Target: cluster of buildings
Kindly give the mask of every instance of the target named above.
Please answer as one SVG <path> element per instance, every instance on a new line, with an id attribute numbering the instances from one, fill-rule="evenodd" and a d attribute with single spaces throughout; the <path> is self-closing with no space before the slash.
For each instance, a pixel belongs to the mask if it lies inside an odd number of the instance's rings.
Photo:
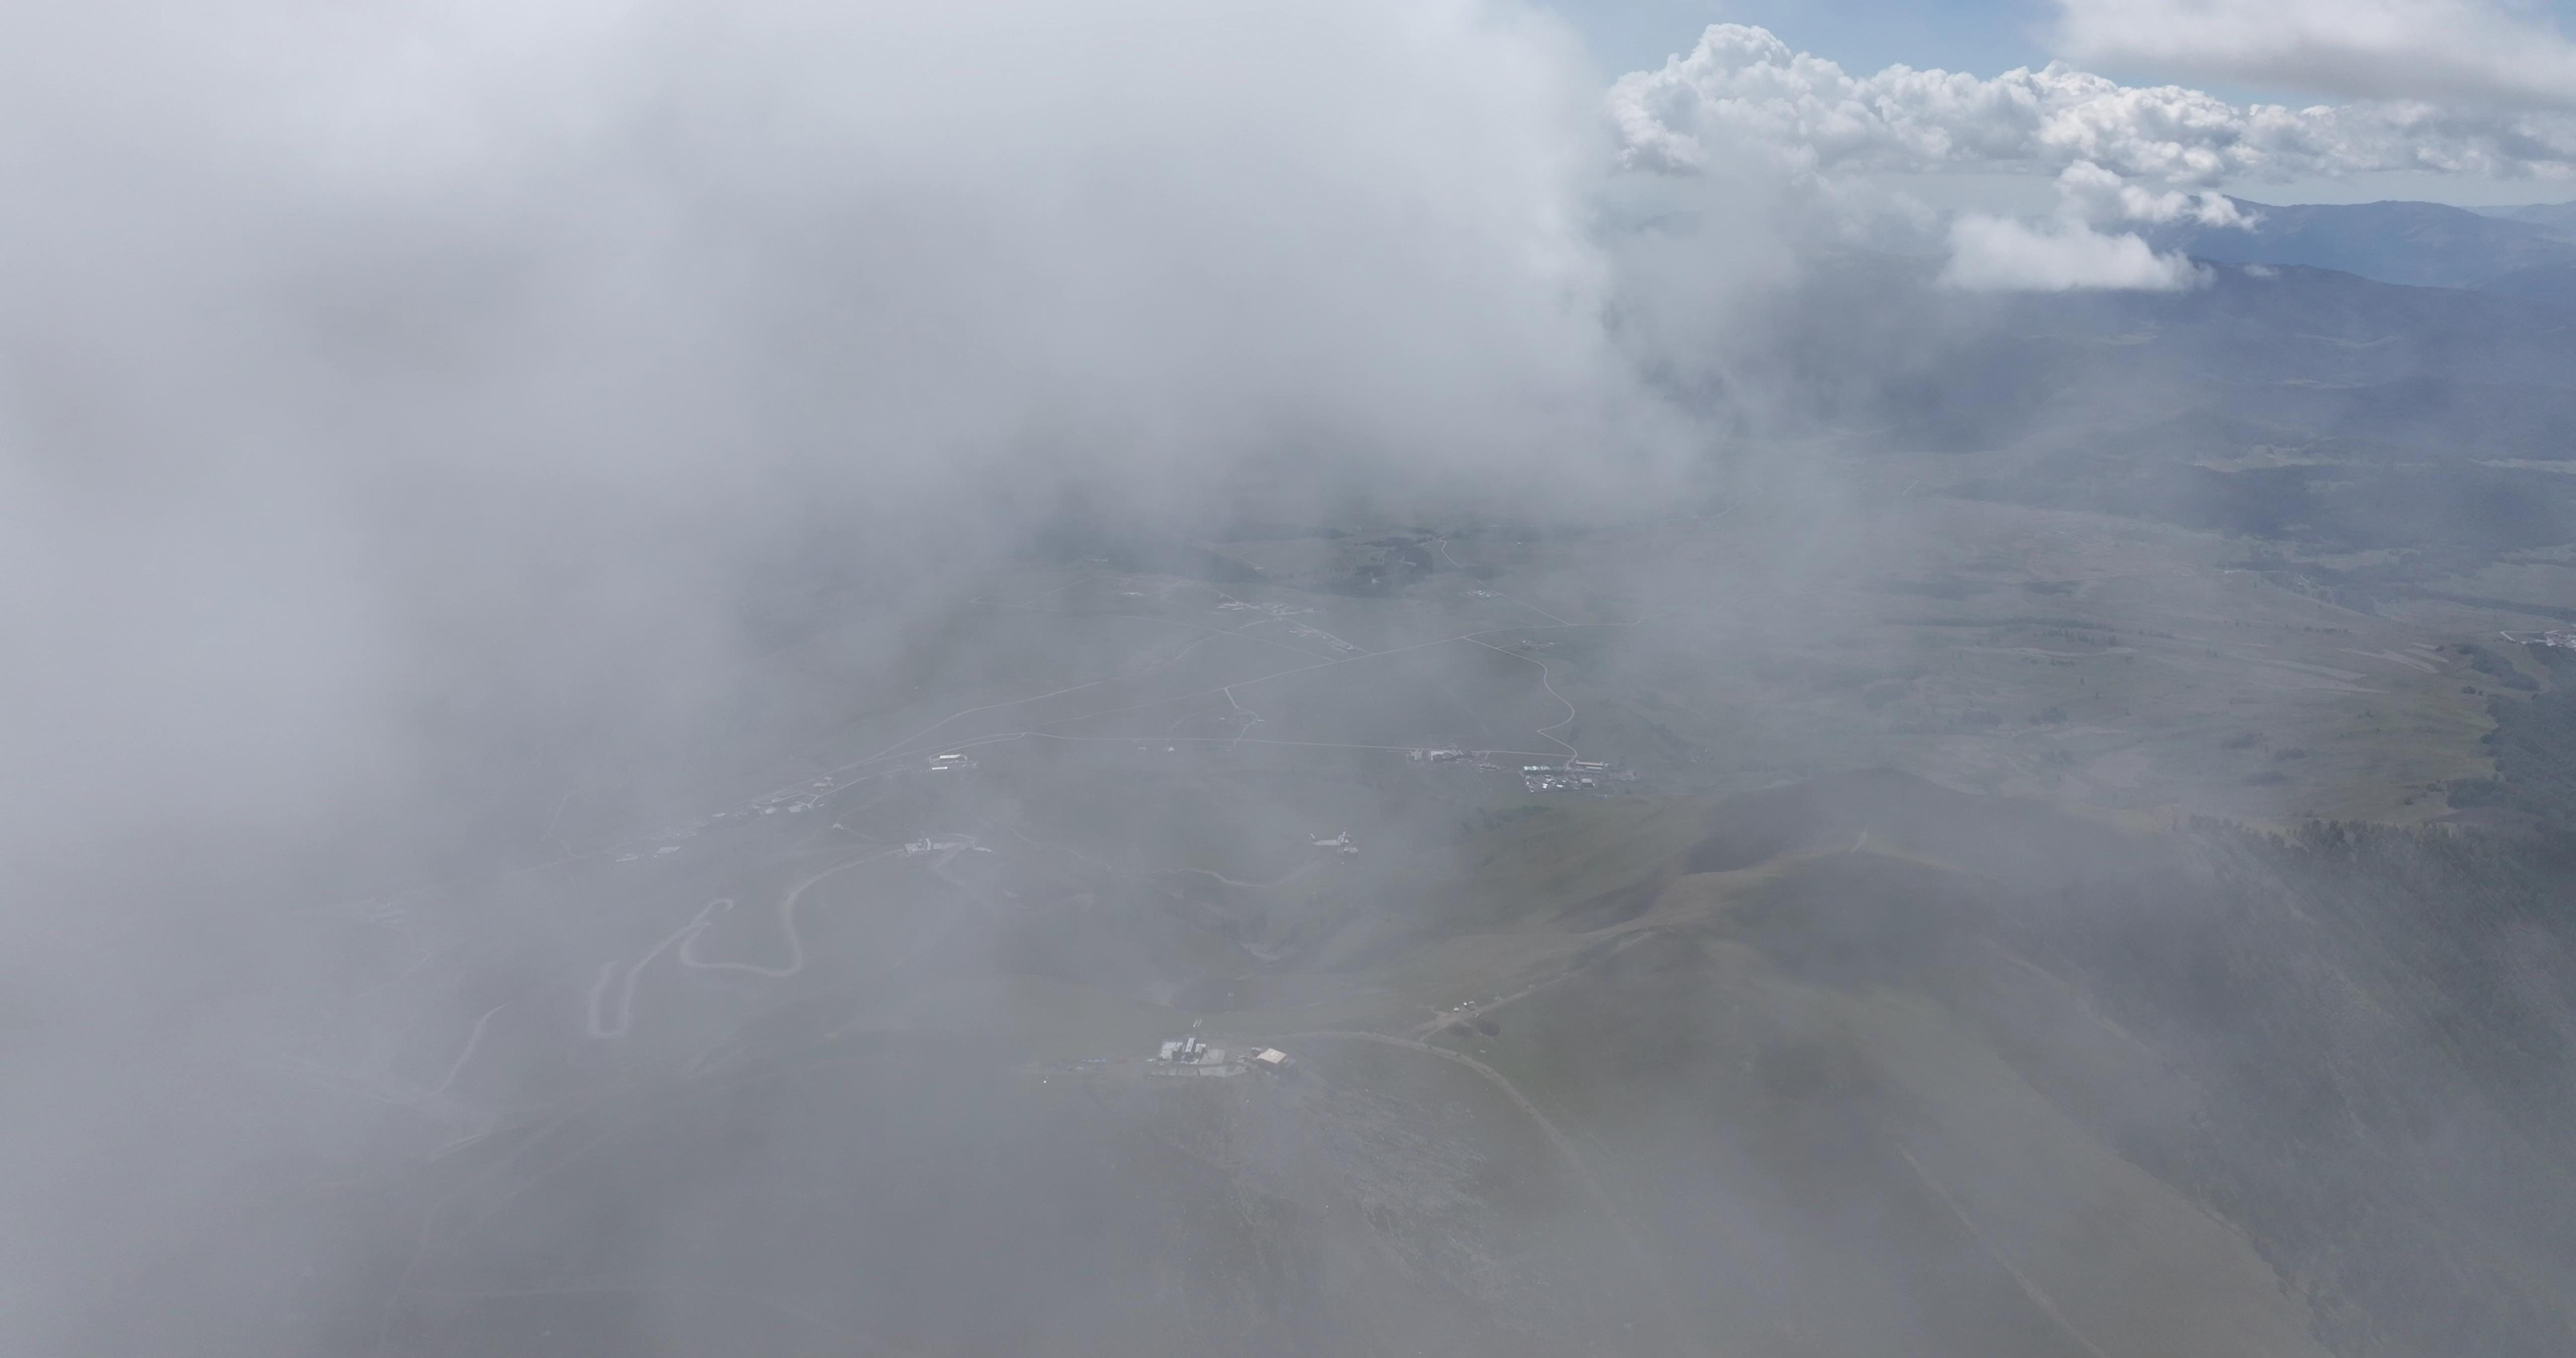
<path id="1" fill-rule="evenodd" d="M 1343 856 L 1356 856 L 1361 850 L 1352 842 L 1347 830 L 1343 830 L 1336 836 L 1328 839 L 1317 837 L 1310 838 L 1310 847 L 1331 851 Z"/>
<path id="2" fill-rule="evenodd" d="M 1599 790 L 1606 784 L 1636 782 L 1636 772 L 1614 768 L 1609 761 L 1570 759 L 1560 763 L 1517 765 L 1525 788 L 1532 793 Z M 1413 748 L 1405 751 L 1409 762 L 1427 764 L 1456 763 L 1484 772 L 1510 772 L 1511 766 L 1498 765 L 1468 750 L 1448 748 Z"/>
<path id="3" fill-rule="evenodd" d="M 1285 618 L 1293 615 L 1314 613 L 1315 609 L 1308 607 L 1299 607 L 1277 602 L 1251 602 L 1229 598 L 1215 607 L 1222 611 L 1257 611 L 1274 618 Z"/>
<path id="4" fill-rule="evenodd" d="M 1194 1031 L 1179 1038 L 1164 1040 L 1150 1063 L 1171 1073 L 1219 1076 L 1239 1074 L 1249 1070 L 1278 1074 L 1295 1067 L 1295 1059 L 1277 1048 L 1263 1047 L 1229 1057 L 1228 1049 L 1210 1045 L 1197 1035 Z"/>
<path id="5" fill-rule="evenodd" d="M 2525 633 L 2507 632 L 2502 634 L 2507 641 L 2525 645 L 2572 649 L 2576 649 L 2576 631 L 2553 630 L 2539 633 Z"/>
<path id="6" fill-rule="evenodd" d="M 1483 772 L 1499 772 L 1503 767 L 1482 758 L 1475 752 L 1461 749 L 1439 748 L 1416 748 L 1405 751 L 1409 762 L 1432 764 L 1455 763 Z"/>
<path id="7" fill-rule="evenodd" d="M 1604 782 L 1632 782 L 1637 779 L 1633 771 L 1623 770 L 1613 771 L 1608 762 L 1574 759 L 1559 765 L 1535 764 L 1520 766 L 1525 789 L 1532 793 L 1549 792 L 1598 790 Z"/>
<path id="8" fill-rule="evenodd" d="M 1223 1064 L 1226 1054 L 1224 1048 L 1211 1046 L 1193 1032 L 1180 1038 L 1162 1041 L 1154 1062 L 1176 1065 L 1208 1065 Z"/>

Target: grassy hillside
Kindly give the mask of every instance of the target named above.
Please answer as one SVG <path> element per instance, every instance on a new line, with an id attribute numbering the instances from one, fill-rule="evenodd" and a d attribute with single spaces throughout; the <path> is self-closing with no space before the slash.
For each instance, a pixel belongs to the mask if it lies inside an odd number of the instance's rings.
<path id="1" fill-rule="evenodd" d="M 2554 1354 L 2576 1333 L 2572 1092 L 2563 1073 L 2576 1027 L 2554 981 L 2576 958 L 2561 847 L 2422 832 L 2317 825 L 2286 841 L 2214 822 L 2118 824 L 1868 773 L 1690 807 L 1698 840 L 1626 858 L 1642 910 L 1604 926 L 1595 910 L 1608 878 L 1588 866 L 1593 843 L 1668 844 L 1681 807 L 1652 803 L 1533 815 L 1490 830 L 1486 862 L 1521 866 L 1524 891 L 1487 887 L 1492 932 L 1579 939 L 1560 973 L 1515 976 L 1520 995 L 1452 1023 L 1436 1039 L 1492 1065 L 1587 1146 L 1649 1237 L 1710 1352 Z M 1494 956 L 1491 937 L 1470 933 L 1424 947 Z"/>

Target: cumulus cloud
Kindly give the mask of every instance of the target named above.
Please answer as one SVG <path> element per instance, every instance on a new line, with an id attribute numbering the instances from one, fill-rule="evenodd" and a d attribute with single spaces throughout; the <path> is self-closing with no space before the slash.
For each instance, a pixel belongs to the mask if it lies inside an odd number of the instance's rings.
<path id="1" fill-rule="evenodd" d="M 2061 50 L 2078 62 L 2167 73 L 2188 78 L 2247 82 L 2365 98 L 2492 100 L 2563 108 L 2576 106 L 2576 45 L 2556 29 L 2484 0 L 2059 0 Z"/>
<path id="2" fill-rule="evenodd" d="M 2047 220 L 2037 224 L 1984 214 L 1964 214 L 1952 221 L 1948 234 L 1949 258 L 1940 279 L 1947 286 L 1978 291 L 2181 290 L 2207 283 L 2207 271 L 2178 253 L 2157 253 L 2137 234 L 2102 229 L 2129 222 L 2166 223 L 2186 219 L 2211 227 L 2245 227 L 2254 221 L 2232 200 L 2216 193 L 2155 192 L 2127 182 L 2092 162 L 2077 162 L 2058 175 L 2058 210 Z"/>
<path id="3" fill-rule="evenodd" d="M 2237 201 L 2216 192 L 2155 191 L 2127 180 L 2090 161 L 2078 161 L 2060 173 L 2055 184 L 2063 202 L 2075 214 L 2092 223 L 2142 222 L 2160 224 L 2186 219 L 2208 227 L 2243 227 L 2252 223 Z"/>
<path id="4" fill-rule="evenodd" d="M 2191 187 L 2392 170 L 2561 177 L 2576 168 L 2576 117 L 2548 110 L 2462 110 L 2408 102 L 2310 107 L 2233 103 L 2181 85 L 2130 86 L 2059 63 L 1987 77 L 1899 65 L 1859 77 L 1822 58 L 1793 50 L 1766 29 L 1726 23 L 1710 27 L 1690 52 L 1618 80 L 1609 99 L 1628 165 L 1689 172 L 1749 153 L 1770 157 L 1800 173 L 1998 169 L 2053 171 L 2086 161 L 2119 176 Z"/>
<path id="5" fill-rule="evenodd" d="M 2084 289 L 2178 291 L 2205 283 L 2206 272 L 2178 254 L 2157 254 L 2135 233 L 2108 234 L 2063 218 L 2037 227 L 2017 220 L 1970 213 L 1953 222 L 1950 233 L 1951 255 L 1939 279 L 1946 285 L 1971 291 L 2067 291 Z"/>

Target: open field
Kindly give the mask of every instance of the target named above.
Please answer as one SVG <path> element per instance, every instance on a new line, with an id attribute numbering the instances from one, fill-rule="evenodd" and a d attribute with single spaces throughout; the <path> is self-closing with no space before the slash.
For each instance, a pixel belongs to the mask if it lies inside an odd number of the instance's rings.
<path id="1" fill-rule="evenodd" d="M 385 1302 L 349 1332 L 379 1353 L 614 1351 L 633 1332 L 747 1335 L 778 1352 L 1384 1351 L 1821 1354 L 1888 1347 L 1961 1354 L 2312 1353 L 2370 1328 L 2310 1309 L 2377 1276 L 2320 1260 L 2297 1210 L 2230 1208 L 2229 1155 L 2192 1139 L 2218 1108 L 2162 1035 L 2028 936 L 1925 923 L 2014 893 L 2039 815 L 2063 838 L 2156 844 L 2198 813 L 2278 826 L 2316 816 L 2414 825 L 2448 816 L 2447 785 L 2488 776 L 2489 701 L 2553 686 L 2553 671 L 2475 648 L 2529 616 L 2449 599 L 2354 609 L 2238 541 L 2083 513 L 1897 494 L 1857 506 L 1880 549 L 1860 564 L 1802 565 L 1795 522 L 1744 511 L 1572 534 L 1469 524 L 1221 542 L 1225 580 L 1036 561 L 963 587 L 941 626 L 810 720 L 803 740 L 639 826 L 568 791 L 538 857 L 515 870 L 330 911 L 363 986 L 345 1014 L 264 1074 L 294 1097 L 368 1102 L 420 1167 L 363 1208 L 417 1218 L 413 1255 L 348 1261 Z M 905 1270 L 1013 1272 L 1009 1257 L 887 1261 L 863 1287 L 814 1274 L 722 1298 L 689 1290 L 746 1231 L 813 1231 L 816 1257 L 846 1255 L 835 1217 L 932 1212 L 971 1202 L 979 1239 L 1099 1219 L 1105 1271 L 1092 1291 L 963 1308 Z M 1296 1046 L 1297 1076 L 1170 1082 L 1114 1074 L 1195 1021 L 1221 1042 Z M 1938 800 L 1987 793 L 2012 811 L 1921 810 L 1912 791 L 1772 805 L 1711 799 L 1875 768 Z M 629 1203 L 659 1253 L 532 1262 L 488 1251 L 585 1237 L 589 1202 Z M 469 1030 L 428 1034 L 409 1014 L 454 1011 L 453 976 L 493 974 Z M 1156 1231 L 1197 1220 L 1241 1257 L 1179 1259 Z M 1604 764 L 1590 790 L 1531 792 L 1522 765 Z M 2460 586 L 2463 598 L 2547 592 L 2530 564 Z M 726 1188 L 726 1158 L 805 1167 Z M 844 645 L 827 628 L 793 644 L 818 673 Z M 962 1120 L 991 1128 L 953 1146 L 918 1139 Z M 810 1205 L 761 1199 L 798 1180 L 826 1186 Z M 1153 1186 L 1100 1198 L 1096 1175 Z"/>

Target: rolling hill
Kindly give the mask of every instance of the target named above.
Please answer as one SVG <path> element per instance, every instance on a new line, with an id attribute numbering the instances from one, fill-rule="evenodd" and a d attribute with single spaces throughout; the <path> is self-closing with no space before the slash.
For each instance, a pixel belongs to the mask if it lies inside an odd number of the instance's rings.
<path id="1" fill-rule="evenodd" d="M 2114 822 L 1862 772 L 1690 807 L 1644 801 L 1538 814 L 1474 853 L 1482 864 L 1430 931 L 1380 960 L 1384 973 L 1491 987 L 1434 1037 L 1491 1065 L 1590 1148 L 1710 1351 L 1727 1353 L 2104 1354 L 2563 1352 L 2576 1320 L 2558 1280 L 2576 1263 L 2566 1058 L 2576 1025 L 2549 978 L 2576 958 L 2561 847 L 2506 847 L 2434 833 L 2316 825 L 2286 840 L 2214 822 Z"/>

